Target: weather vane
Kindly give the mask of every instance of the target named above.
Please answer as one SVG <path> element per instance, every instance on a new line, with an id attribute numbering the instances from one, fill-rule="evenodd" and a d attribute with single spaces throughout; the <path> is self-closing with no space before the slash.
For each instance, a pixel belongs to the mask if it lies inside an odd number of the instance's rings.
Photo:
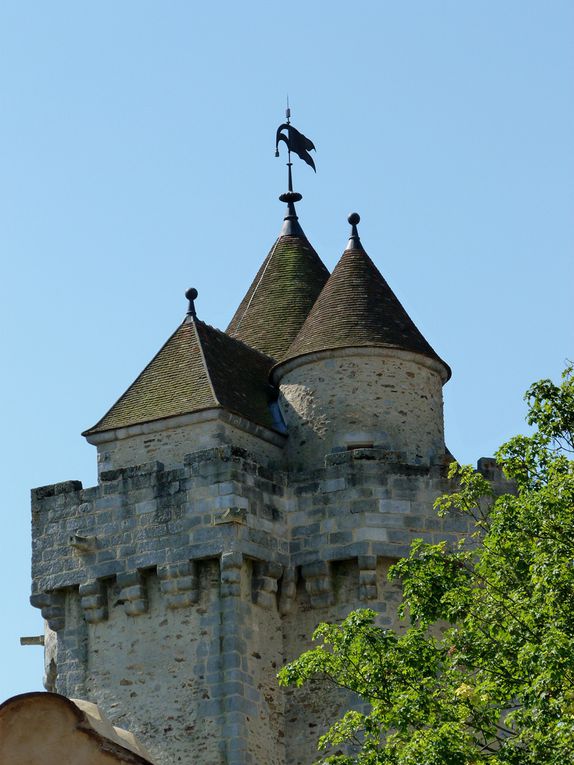
<path id="1" fill-rule="evenodd" d="M 289 105 L 289 101 L 287 98 L 286 119 L 286 123 L 281 124 L 277 130 L 276 137 L 276 147 L 275 156 L 279 158 L 279 144 L 282 140 L 286 145 L 288 150 L 288 191 L 293 193 L 291 151 L 296 154 L 316 171 L 315 163 L 309 152 L 312 150 L 316 150 L 313 142 L 292 126 L 290 122 L 291 112 Z"/>

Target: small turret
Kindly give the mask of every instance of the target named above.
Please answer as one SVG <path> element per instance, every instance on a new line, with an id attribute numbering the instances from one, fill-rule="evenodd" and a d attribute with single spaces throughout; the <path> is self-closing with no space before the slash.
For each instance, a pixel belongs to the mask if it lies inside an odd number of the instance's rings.
<path id="1" fill-rule="evenodd" d="M 284 441 L 283 426 L 274 416 L 273 403 L 277 397 L 268 380 L 273 359 L 218 330 L 197 318 L 195 303 L 199 293 L 194 287 L 185 291 L 188 307 L 185 319 L 132 384 L 104 416 L 83 434 L 89 442 L 97 445 L 99 472 L 157 459 L 167 465 L 179 464 L 188 452 L 229 443 L 249 447 L 263 458 L 265 453 L 269 459 L 277 458 Z"/>
<path id="2" fill-rule="evenodd" d="M 322 464 L 326 453 L 360 447 L 376 447 L 399 453 L 408 463 L 427 464 L 442 459 L 445 451 L 443 421 L 442 386 L 450 377 L 450 369 L 439 357 L 419 331 L 362 246 L 357 229 L 360 216 L 354 213 L 348 217 L 352 227 L 347 247 L 298 334 L 281 361 L 273 370 L 273 381 L 281 387 L 280 404 L 289 434 L 288 449 L 290 463 L 297 467 Z"/>

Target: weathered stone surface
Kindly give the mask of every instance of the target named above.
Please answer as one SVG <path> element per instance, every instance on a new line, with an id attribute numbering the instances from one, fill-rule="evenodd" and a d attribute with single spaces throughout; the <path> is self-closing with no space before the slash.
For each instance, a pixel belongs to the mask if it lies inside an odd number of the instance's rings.
<path id="1" fill-rule="evenodd" d="M 298 360 L 293 368 L 287 367 L 280 380 L 280 404 L 289 434 L 287 449 L 290 464 L 299 468 L 324 465 L 325 456 L 336 450 L 361 449 L 363 458 L 368 460 L 371 456 L 365 446 L 393 452 L 403 452 L 408 463 L 427 465 L 444 455 L 443 402 L 442 395 L 443 373 L 439 365 L 418 354 L 379 348 L 342 349 L 316 358 L 309 356 Z"/>
<path id="2" fill-rule="evenodd" d="M 376 610 L 383 625 L 395 624 L 399 591 L 385 579 L 390 562 L 407 553 L 412 538 L 456 539 L 467 530 L 466 519 L 438 519 L 431 506 L 435 497 L 451 488 L 442 464 L 406 464 L 395 452 L 374 448 L 331 454 L 324 466 L 295 474 L 261 461 L 241 448 L 227 445 L 190 453 L 174 468 L 166 460 L 106 470 L 97 486 L 84 489 L 77 481 L 33 491 L 33 600 L 58 636 L 51 643 L 49 687 L 66 695 L 95 700 L 111 719 L 138 735 L 160 765 L 192 760 L 200 765 L 264 763 L 283 765 L 313 762 L 316 738 L 344 702 L 340 692 L 318 692 L 313 686 L 286 691 L 278 687 L 275 676 L 280 667 L 310 645 L 310 636 L 320 620 L 339 619 L 361 604 Z M 69 544 L 70 538 L 98 540 L 80 550 Z M 498 480 L 490 464 L 488 474 Z"/>

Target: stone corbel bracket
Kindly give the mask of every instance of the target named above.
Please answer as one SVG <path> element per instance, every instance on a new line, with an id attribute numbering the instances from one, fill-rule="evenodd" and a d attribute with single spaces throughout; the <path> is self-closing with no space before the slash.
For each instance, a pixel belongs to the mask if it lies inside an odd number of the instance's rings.
<path id="1" fill-rule="evenodd" d="M 310 597 L 312 607 L 325 607 L 333 605 L 334 599 L 332 576 L 330 565 L 328 561 L 319 561 L 302 566 L 301 572 L 305 582 L 305 588 Z"/>
<path id="2" fill-rule="evenodd" d="M 79 586 L 80 603 L 84 611 L 85 618 L 88 623 L 97 623 L 106 620 L 108 616 L 107 589 L 104 583 L 99 580 L 91 580 Z"/>
<path id="3" fill-rule="evenodd" d="M 282 616 L 288 614 L 292 609 L 295 602 L 297 587 L 296 569 L 292 567 L 287 567 L 284 571 L 281 583 L 279 601 L 279 612 Z"/>
<path id="4" fill-rule="evenodd" d="M 277 607 L 277 602 L 278 582 L 283 572 L 283 566 L 276 562 L 258 561 L 254 563 L 253 582 L 253 601 L 258 605 L 266 609 L 271 610 Z"/>
<path id="5" fill-rule="evenodd" d="M 160 589 L 166 600 L 168 608 L 174 609 L 187 607 L 199 601 L 199 582 L 197 568 L 197 563 L 193 561 L 187 561 L 180 563 L 167 565 L 158 567 L 157 571 L 160 584 Z"/>
<path id="6" fill-rule="evenodd" d="M 245 525 L 247 521 L 247 509 L 239 507 L 228 507 L 212 516 L 212 525 L 234 524 Z"/>
<path id="7" fill-rule="evenodd" d="M 149 608 L 147 594 L 143 577 L 140 571 L 117 574 L 117 583 L 120 588 L 119 598 L 120 602 L 123 602 L 126 614 L 132 616 L 140 615 L 147 612 Z"/>
<path id="8" fill-rule="evenodd" d="M 53 591 L 51 592 L 42 592 L 34 594 L 30 597 L 30 601 L 31 605 L 41 609 L 42 616 L 47 622 L 50 629 L 56 632 L 63 629 L 65 625 L 65 593 L 61 591 Z"/>
<path id="9" fill-rule="evenodd" d="M 80 553 L 89 553 L 95 551 L 97 546 L 97 540 L 95 536 L 86 536 L 74 533 L 69 536 L 69 545 Z"/>
<path id="10" fill-rule="evenodd" d="M 377 559 L 375 555 L 363 555 L 358 556 L 359 578 L 359 598 L 362 600 L 374 600 L 378 599 L 377 571 L 376 573 Z"/>
<path id="11" fill-rule="evenodd" d="M 241 593 L 241 572 L 243 564 L 243 556 L 241 552 L 235 551 L 223 553 L 221 557 L 220 564 L 221 598 L 231 597 L 239 597 Z"/>

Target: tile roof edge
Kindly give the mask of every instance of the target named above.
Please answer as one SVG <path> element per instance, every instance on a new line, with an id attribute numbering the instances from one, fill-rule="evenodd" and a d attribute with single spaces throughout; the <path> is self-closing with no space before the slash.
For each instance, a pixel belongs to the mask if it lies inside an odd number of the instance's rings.
<path id="1" fill-rule="evenodd" d="M 112 428 L 85 436 L 88 442 L 95 445 L 138 435 L 145 435 L 163 430 L 168 421 L 172 427 L 191 425 L 212 420 L 221 419 L 243 431 L 251 433 L 256 429 L 263 430 L 272 437 L 263 439 L 282 446 L 287 436 L 279 431 L 268 426 L 249 419 L 243 415 L 223 406 L 217 407 L 205 408 L 194 412 L 148 420 L 117 428 Z"/>
<path id="2" fill-rule="evenodd" d="M 190 323 L 192 323 L 196 339 L 198 344 L 200 355 L 206 374 L 211 393 L 216 404 L 221 408 L 222 405 L 216 392 L 211 377 L 211 373 L 205 355 L 202 341 L 197 328 L 197 321 L 202 321 L 190 316 Z M 205 326 L 211 326 L 202 322 L 201 323 Z"/>
<path id="3" fill-rule="evenodd" d="M 259 356 L 263 359 L 268 360 L 272 365 L 277 363 L 276 359 L 266 354 L 237 337 L 229 334 L 225 331 L 203 322 L 204 326 L 213 331 L 224 336 L 225 339 L 239 344 L 249 351 Z"/>
<path id="4" fill-rule="evenodd" d="M 126 397 L 128 393 L 139 379 L 151 365 L 157 357 L 176 334 L 186 323 L 186 319 L 184 319 L 169 336 L 140 372 L 138 373 L 133 381 L 107 410 L 101 418 L 92 426 L 81 432 L 82 436 L 86 437 L 91 434 L 101 432 L 99 426 L 113 409 Z"/>
<path id="5" fill-rule="evenodd" d="M 452 377 L 452 371 L 449 365 L 440 358 L 437 354 L 433 356 L 417 351 L 408 350 L 396 345 L 386 344 L 366 343 L 361 344 L 333 346 L 301 353 L 281 360 L 274 365 L 270 372 L 270 379 L 274 385 L 278 385 L 282 376 L 296 367 L 335 356 L 349 355 L 349 351 L 354 352 L 350 355 L 377 355 L 378 351 L 387 351 L 391 354 L 398 354 L 406 358 L 412 358 L 420 363 L 424 358 L 423 365 L 434 369 L 440 373 L 444 384 Z M 344 355 L 341 351 L 348 352 Z"/>
<path id="6" fill-rule="evenodd" d="M 254 287 L 246 306 L 234 329 L 235 332 L 238 332 L 242 322 L 250 308 L 258 289 L 262 282 L 275 253 L 282 236 L 281 233 L 275 241 L 264 261 L 264 267 L 257 283 Z M 233 337 L 233 334 L 228 336 Z"/>
<path id="7" fill-rule="evenodd" d="M 117 426 L 95 431 L 85 431 L 81 434 L 92 444 L 97 444 L 129 437 L 156 432 L 163 429 L 163 423 L 170 421 L 173 427 L 198 422 L 204 422 L 218 417 L 218 413 L 225 409 L 219 404 L 211 407 L 206 407 L 194 411 L 149 419 L 127 425 Z M 213 416 L 205 416 L 212 412 Z"/>

